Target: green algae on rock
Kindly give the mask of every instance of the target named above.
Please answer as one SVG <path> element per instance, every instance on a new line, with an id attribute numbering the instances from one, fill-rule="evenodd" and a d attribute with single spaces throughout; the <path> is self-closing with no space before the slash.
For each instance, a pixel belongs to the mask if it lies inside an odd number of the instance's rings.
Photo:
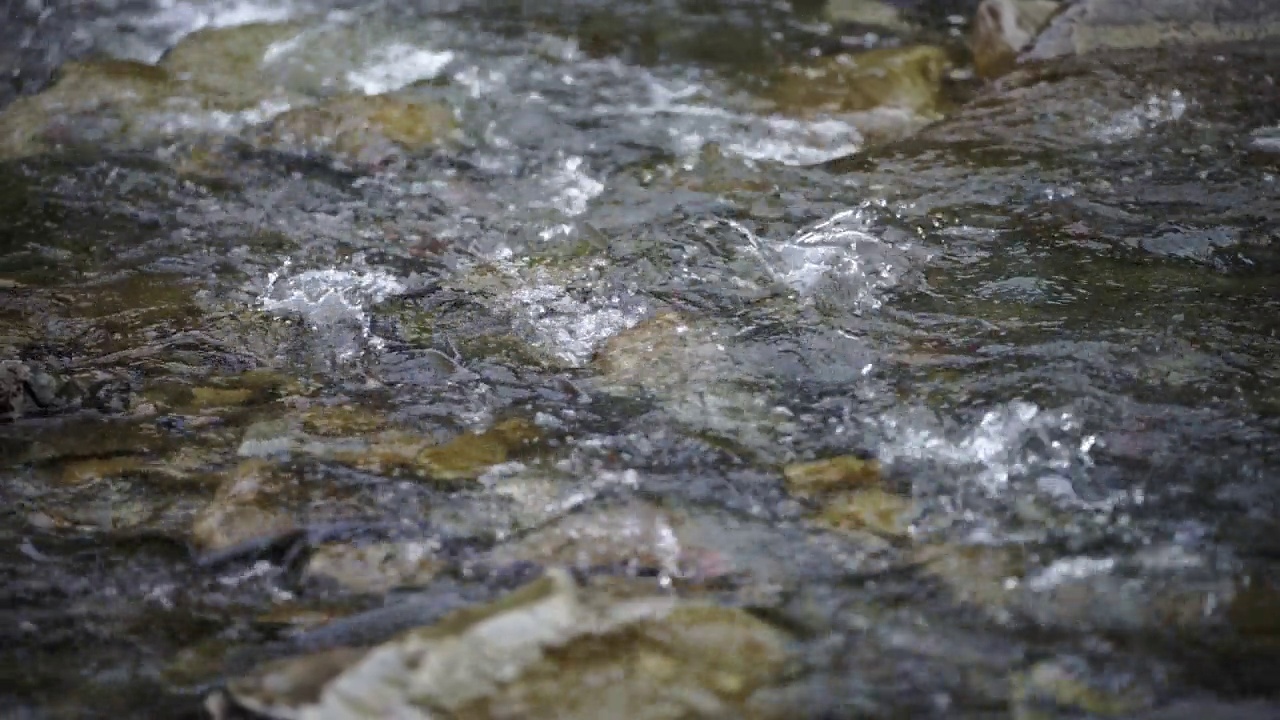
<path id="1" fill-rule="evenodd" d="M 322 437 L 342 437 L 365 436 L 386 430 L 389 424 L 387 419 L 371 408 L 363 408 L 349 403 L 339 405 L 320 405 L 308 408 L 301 413 L 301 428 L 310 435 Z"/>
<path id="2" fill-rule="evenodd" d="M 777 76 L 767 97 L 784 114 L 806 116 L 822 113 L 846 113 L 879 110 L 897 110 L 931 117 L 939 109 L 943 80 L 952 63 L 947 52 L 938 46 L 915 45 L 902 48 L 886 48 L 828 57 L 811 66 L 789 66 Z"/>
<path id="3" fill-rule="evenodd" d="M 19 98 L 0 113 L 0 160 L 40 154 L 66 142 L 75 145 L 89 145 L 108 137 L 127 136 L 136 126 L 136 117 L 141 108 L 157 108 L 174 90 L 174 81 L 164 69 L 138 62 L 119 60 L 88 60 L 66 63 L 60 70 L 53 86 L 38 94 Z M 69 133 L 70 123 L 92 120 L 87 130 L 78 130 L 79 135 Z"/>
<path id="4" fill-rule="evenodd" d="M 43 92 L 18 99 L 0 115 L 0 159 L 35 155 L 65 146 L 93 148 L 107 141 L 133 142 L 170 137 L 184 130 L 196 135 L 209 130 L 219 135 L 258 122 L 286 107 L 294 96 L 262 74 L 262 58 L 271 44 L 297 33 L 297 28 L 287 25 L 255 24 L 202 30 L 187 36 L 156 65 L 125 60 L 99 59 L 67 63 L 60 70 L 56 82 Z"/>
<path id="5" fill-rule="evenodd" d="M 818 523 L 837 530 L 866 531 L 885 538 L 904 538 L 910 534 L 911 523 L 920 510 L 911 499 L 875 488 L 869 488 L 851 492 L 843 492 L 824 502 L 818 518 Z"/>
<path id="6" fill-rule="evenodd" d="M 542 430 L 528 420 L 513 418 L 497 423 L 485 431 L 464 433 L 442 444 L 432 444 L 429 439 L 401 430 L 387 430 L 373 437 L 360 449 L 337 449 L 329 452 L 319 451 L 333 459 L 368 471 L 383 473 L 399 471 L 429 480 L 446 483 L 476 480 L 493 466 L 504 463 L 528 453 L 543 437 Z"/>
<path id="7" fill-rule="evenodd" d="M 298 35 L 300 28 L 292 24 L 252 23 L 227 27 L 202 29 L 188 35 L 165 55 L 157 65 L 172 77 L 186 84 L 189 97 L 205 109 L 236 110 L 250 107 L 281 90 L 264 72 L 264 61 L 273 45 L 286 41 Z"/>
<path id="8" fill-rule="evenodd" d="M 543 436 L 542 430 L 525 419 L 513 418 L 498 423 L 489 429 L 479 433 L 466 433 L 442 445 L 428 447 L 416 455 L 417 468 L 433 480 L 444 481 L 476 480 L 488 469 L 528 452 Z"/>
<path id="9" fill-rule="evenodd" d="M 278 116 L 266 126 L 258 140 L 259 145 L 296 152 L 329 154 L 344 160 L 364 165 L 375 165 L 408 152 L 415 153 L 449 143 L 457 137 L 457 124 L 452 110 L 447 106 L 390 95 L 368 96 L 354 94 L 338 96 L 315 105 L 292 109 Z"/>
<path id="10" fill-rule="evenodd" d="M 846 455 L 827 459 L 789 464 L 783 468 L 783 474 L 788 484 L 788 488 L 793 494 L 802 496 L 835 491 L 844 491 L 867 487 L 878 484 L 882 479 L 880 462 L 874 459 Z"/>
<path id="11" fill-rule="evenodd" d="M 553 569 L 547 575 L 489 606 L 464 609 L 433 626 L 411 630 L 371 650 L 340 650 L 269 663 L 251 674 L 228 682 L 227 693 L 234 704 L 269 717 L 317 720 L 382 717 L 426 717 L 441 713 L 460 720 L 512 717 L 572 719 L 625 718 L 636 720 L 674 720 L 678 718 L 767 717 L 750 712 L 751 694 L 780 680 L 789 660 L 788 636 L 743 611 L 677 599 L 668 595 L 620 595 L 579 587 L 565 570 Z M 225 707 L 225 702 L 213 701 L 209 707 Z"/>

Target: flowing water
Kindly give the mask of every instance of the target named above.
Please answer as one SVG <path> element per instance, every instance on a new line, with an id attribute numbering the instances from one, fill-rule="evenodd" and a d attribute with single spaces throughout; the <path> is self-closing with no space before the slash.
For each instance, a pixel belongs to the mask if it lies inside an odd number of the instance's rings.
<path id="1" fill-rule="evenodd" d="M 1077 59 L 1018 71 L 994 87 L 971 81 L 962 49 L 972 2 L 902 2 L 896 27 L 834 22 L 818 3 L 746 1 L 322 3 L 255 0 L 15 5 L 3 37 L 14 81 L 0 100 L 0 276 L 5 424 L 0 427 L 0 717 L 199 717 L 204 695 L 263 660 L 338 645 L 368 644 L 509 592 L 548 564 L 575 564 L 582 575 L 639 575 L 656 589 L 742 608 L 788 632 L 797 663 L 770 697 L 792 717 L 1280 717 L 1280 652 L 1280 302 L 1273 279 L 1280 268 L 1280 48 L 1246 45 Z M 942 70 L 892 79 L 931 87 L 929 101 L 832 108 L 813 68 L 836 53 L 918 44 L 937 47 Z M 412 568 L 356 559 L 355 579 L 325 568 L 323 558 L 364 547 L 392 547 Z M 569 521 L 568 550 L 540 548 L 536 537 Z"/>

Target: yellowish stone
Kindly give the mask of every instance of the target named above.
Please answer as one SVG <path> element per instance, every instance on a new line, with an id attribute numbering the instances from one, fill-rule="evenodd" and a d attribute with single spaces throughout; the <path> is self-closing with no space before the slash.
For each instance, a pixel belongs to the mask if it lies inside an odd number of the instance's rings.
<path id="1" fill-rule="evenodd" d="M 881 466 L 878 460 L 860 458 L 852 456 L 839 456 L 833 458 L 792 464 L 785 467 L 783 473 L 788 485 L 788 489 L 794 494 L 802 496 L 835 491 L 843 491 L 867 487 L 881 482 Z"/>

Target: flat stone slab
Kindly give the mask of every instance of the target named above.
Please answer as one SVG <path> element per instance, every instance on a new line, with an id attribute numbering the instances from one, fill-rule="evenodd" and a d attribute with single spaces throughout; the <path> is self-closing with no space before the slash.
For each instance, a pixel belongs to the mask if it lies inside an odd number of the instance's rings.
<path id="1" fill-rule="evenodd" d="M 1280 3 L 1273 0 L 1082 0 L 1055 17 L 1025 55 L 1024 59 L 1042 59 L 1109 49 L 1133 49 L 1180 45 L 1257 41 L 1280 37 Z"/>

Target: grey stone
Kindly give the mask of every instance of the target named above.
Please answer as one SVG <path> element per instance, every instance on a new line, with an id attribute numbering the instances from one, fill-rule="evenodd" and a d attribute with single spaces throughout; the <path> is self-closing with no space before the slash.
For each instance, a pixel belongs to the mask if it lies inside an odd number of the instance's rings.
<path id="1" fill-rule="evenodd" d="M 1041 59 L 1113 49 L 1132 49 L 1263 40 L 1280 36 L 1280 4 L 1267 0 L 1081 0 L 1054 18 L 1023 59 Z"/>

